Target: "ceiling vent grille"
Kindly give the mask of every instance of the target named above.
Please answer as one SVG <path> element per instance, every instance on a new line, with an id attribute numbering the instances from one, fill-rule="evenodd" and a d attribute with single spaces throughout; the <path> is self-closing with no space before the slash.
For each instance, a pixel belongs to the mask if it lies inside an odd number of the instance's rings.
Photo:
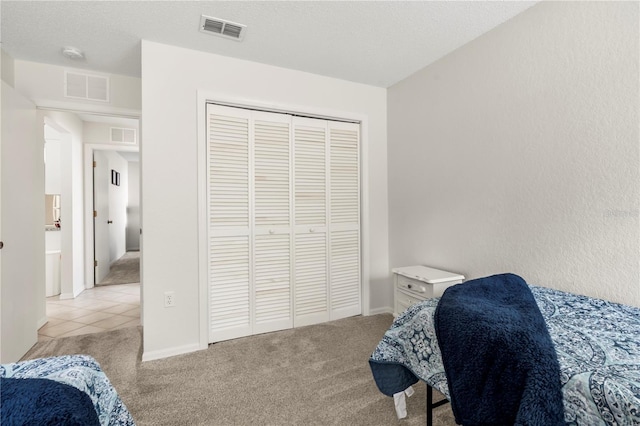
<path id="1" fill-rule="evenodd" d="M 246 25 L 236 23 L 221 19 L 203 15 L 202 14 L 200 24 L 200 31 L 205 33 L 219 36 L 239 41 L 243 40 L 246 30 Z"/>
<path id="2" fill-rule="evenodd" d="M 96 101 L 109 102 L 109 77 L 68 71 L 65 71 L 65 78 L 64 91 L 65 97 Z"/>

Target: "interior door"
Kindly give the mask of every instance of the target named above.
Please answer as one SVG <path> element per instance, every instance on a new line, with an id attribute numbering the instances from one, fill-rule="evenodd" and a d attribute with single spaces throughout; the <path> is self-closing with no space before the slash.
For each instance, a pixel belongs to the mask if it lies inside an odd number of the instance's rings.
<path id="1" fill-rule="evenodd" d="M 1 330 L 0 363 L 17 362 L 37 340 L 38 304 L 44 305 L 45 290 L 44 285 L 45 248 L 44 243 L 44 180 L 43 145 L 36 140 L 36 106 L 2 81 L 1 106 L 2 118 L 0 172 L 0 189 L 2 200 L 0 212 L 1 219 L 0 238 L 3 243 L 0 260 L 0 294 Z"/>
<path id="2" fill-rule="evenodd" d="M 330 167 L 330 224 L 329 241 L 330 263 L 330 292 L 331 320 L 339 319 L 361 314 L 360 227 L 360 212 L 359 125 L 354 123 L 329 122 L 330 155 L 329 159 Z"/>
<path id="3" fill-rule="evenodd" d="M 253 155 L 254 163 L 254 231 L 253 250 L 255 310 L 253 334 L 284 329 L 293 327 L 292 313 L 291 264 L 292 260 L 291 233 L 291 205 L 290 201 L 291 175 L 291 117 L 287 115 L 261 112 L 253 112 L 254 134 Z"/>
<path id="4" fill-rule="evenodd" d="M 110 266 L 109 219 L 109 187 L 111 180 L 110 172 L 106 155 L 102 152 L 94 150 L 93 187 L 94 219 L 94 284 L 99 284 L 106 276 L 109 272 Z"/>
<path id="5" fill-rule="evenodd" d="M 207 105 L 208 159 L 209 256 L 209 293 L 210 325 L 209 341 L 214 342 L 250 335 L 252 331 L 251 284 L 250 231 L 250 124 L 251 111 L 233 109 L 214 105 Z"/>
<path id="6" fill-rule="evenodd" d="M 325 120 L 295 117 L 293 121 L 294 127 L 294 188 L 293 192 L 294 204 L 295 261 L 294 274 L 295 284 L 294 295 L 294 326 L 297 327 L 329 321 L 328 263 L 327 244 L 327 210 L 328 206 L 326 190 L 327 180 L 327 125 Z"/>

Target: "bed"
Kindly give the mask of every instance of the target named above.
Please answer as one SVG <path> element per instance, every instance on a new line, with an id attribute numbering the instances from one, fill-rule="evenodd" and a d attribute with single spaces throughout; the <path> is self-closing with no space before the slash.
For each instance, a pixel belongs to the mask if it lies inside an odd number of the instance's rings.
<path id="1" fill-rule="evenodd" d="M 135 425 L 134 420 L 107 377 L 95 359 L 87 355 L 68 355 L 56 357 L 43 358 L 14 363 L 0 365 L 0 380 L 2 380 L 2 424 L 12 425 L 25 424 L 69 424 L 87 425 L 91 424 L 108 425 Z M 79 411 L 85 404 L 90 408 L 84 411 Z"/>
<path id="2" fill-rule="evenodd" d="M 545 323 L 556 354 L 559 367 L 560 383 L 564 422 L 571 425 L 640 425 L 640 309 L 589 297 L 527 284 Z M 397 317 L 376 348 L 369 360 L 376 383 L 382 392 L 390 396 L 421 380 L 427 384 L 427 424 L 431 423 L 431 411 L 436 406 L 431 400 L 431 389 L 438 389 L 446 398 L 440 404 L 452 399 L 434 322 L 434 317 L 440 298 L 435 298 L 416 304 Z"/>

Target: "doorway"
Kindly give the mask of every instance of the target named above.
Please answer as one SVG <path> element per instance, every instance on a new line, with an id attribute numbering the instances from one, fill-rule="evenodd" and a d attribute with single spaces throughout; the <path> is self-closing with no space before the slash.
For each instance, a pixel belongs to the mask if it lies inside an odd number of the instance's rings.
<path id="1" fill-rule="evenodd" d="M 95 149 L 93 153 L 93 192 L 94 274 L 93 285 L 111 285 L 140 283 L 140 258 L 139 215 L 140 207 L 139 184 L 139 153 L 110 150 Z"/>
<path id="2" fill-rule="evenodd" d="M 129 252 L 135 252 L 137 258 L 140 253 L 140 201 L 139 122 L 138 118 L 88 114 L 80 114 L 85 126 L 84 162 L 85 184 L 85 280 L 87 288 L 92 288 L 102 282 L 108 275 L 114 262 Z"/>
<path id="3" fill-rule="evenodd" d="M 68 171 L 68 186 L 73 193 L 69 197 L 64 197 L 66 187 L 62 184 L 62 231 L 70 234 L 69 240 L 84 248 L 84 254 L 75 260 L 73 277 L 83 288 L 72 291 L 68 297 L 56 296 L 46 298 L 46 313 L 48 322 L 38 330 L 38 339 L 43 340 L 113 330 L 121 328 L 141 325 L 140 278 L 130 284 L 95 288 L 94 273 L 94 225 L 93 221 L 94 201 L 93 157 L 94 151 L 104 152 L 107 158 L 116 155 L 116 165 L 106 167 L 108 174 L 113 169 L 120 172 L 120 187 L 129 192 L 128 186 L 123 186 L 128 180 L 128 159 L 124 158 L 130 152 L 137 157 L 138 143 L 125 143 L 114 139 L 122 129 L 131 125 L 138 129 L 138 119 L 74 112 L 48 113 L 65 122 L 73 131 L 67 138 L 60 132 L 63 150 L 62 159 L 63 178 Z M 118 223 L 126 223 L 127 200 L 123 200 L 121 209 L 125 212 L 118 216 Z M 139 178 L 130 184 L 135 190 L 139 201 Z M 69 220 L 69 213 L 77 213 L 78 219 L 84 214 L 84 220 Z M 107 267 L 111 262 L 111 247 L 107 247 Z M 84 245 L 78 242 L 82 237 L 82 222 L 84 222 Z M 120 237 L 120 251 L 124 250 L 124 237 Z M 105 179 L 107 187 L 111 186 L 111 175 Z M 65 255 L 63 246 L 63 259 L 72 259 L 71 255 Z M 75 203 L 65 210 L 65 203 Z M 86 272 L 82 281 L 82 268 Z M 45 122 L 55 123 L 45 117 Z M 85 262 L 77 262 L 84 256 Z M 118 155 L 116 151 L 124 152 Z M 110 204 L 107 195 L 106 202 Z"/>

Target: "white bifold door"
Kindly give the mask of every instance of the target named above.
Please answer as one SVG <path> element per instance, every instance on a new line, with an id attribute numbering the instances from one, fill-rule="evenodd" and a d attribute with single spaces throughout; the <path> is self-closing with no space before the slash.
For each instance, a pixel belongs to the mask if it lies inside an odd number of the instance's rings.
<path id="1" fill-rule="evenodd" d="M 209 277 L 210 342 L 322 322 L 361 314 L 359 124 L 297 117 L 286 114 L 261 112 L 208 104 L 207 109 L 209 256 Z"/>

